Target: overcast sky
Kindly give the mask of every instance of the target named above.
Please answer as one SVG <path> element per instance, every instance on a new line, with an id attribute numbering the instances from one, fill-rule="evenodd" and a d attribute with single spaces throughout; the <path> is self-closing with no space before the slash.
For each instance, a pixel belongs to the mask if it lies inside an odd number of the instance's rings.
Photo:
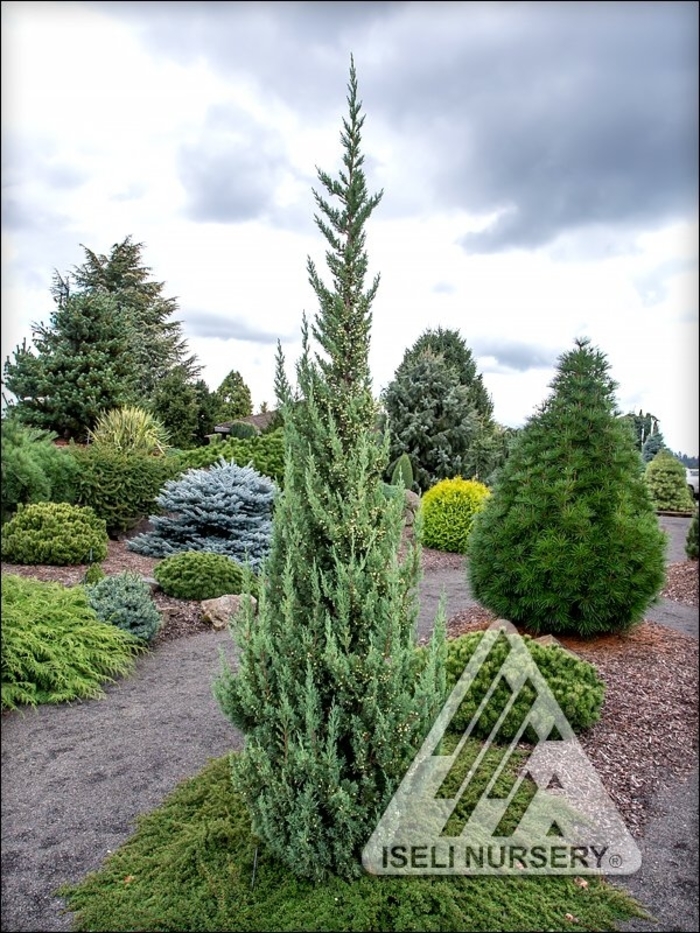
<path id="1" fill-rule="evenodd" d="M 144 258 L 168 296 L 177 296 L 184 333 L 212 389 L 235 367 L 251 388 L 255 408 L 272 403 L 275 345 L 280 340 L 293 378 L 303 312 L 314 315 L 318 306 L 305 274 L 307 255 L 324 271 L 325 242 L 313 224 L 316 167 L 337 172 L 350 57 L 354 55 L 366 120 L 363 136 L 368 187 L 385 193 L 366 230 L 371 273 L 382 274 L 373 317 L 371 363 L 376 394 L 388 384 L 406 349 L 429 327 L 457 328 L 473 351 L 501 423 L 520 426 L 547 396 L 557 357 L 587 335 L 609 358 L 621 411 L 651 411 L 672 450 L 698 454 L 698 3 L 240 2 L 2 2 L 2 361 L 39 321 L 48 322 L 53 306 L 49 291 L 54 268 L 64 273 L 85 259 L 81 244 L 101 254 L 129 235 L 145 245 Z"/>

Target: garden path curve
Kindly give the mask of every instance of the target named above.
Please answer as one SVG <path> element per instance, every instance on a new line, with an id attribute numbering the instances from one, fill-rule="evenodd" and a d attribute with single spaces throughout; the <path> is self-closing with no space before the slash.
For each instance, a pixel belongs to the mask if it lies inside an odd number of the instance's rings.
<path id="1" fill-rule="evenodd" d="M 166 643 L 155 652 L 138 660 L 136 674 L 107 687 L 105 698 L 69 705 L 50 706 L 2 715 L 2 931 L 70 931 L 72 917 L 62 913 L 63 902 L 50 893 L 63 883 L 79 881 L 132 834 L 136 816 L 158 807 L 179 781 L 198 773 L 209 760 L 241 746 L 241 736 L 222 715 L 212 694 L 211 684 L 218 671 L 220 650 L 233 659 L 234 647 L 228 632 L 211 632 Z M 657 810 L 646 833 L 643 868 L 628 884 L 638 898 L 659 917 L 659 924 L 627 924 L 629 930 L 698 930 L 697 772 L 686 786 L 661 788 Z M 463 571 L 443 570 L 427 573 L 421 588 L 420 632 L 428 633 L 443 589 L 446 597 L 448 616 L 473 603 Z M 646 614 L 653 619 L 698 637 L 698 610 L 665 600 Z M 675 548 L 667 555 L 670 561 L 683 559 Z"/>

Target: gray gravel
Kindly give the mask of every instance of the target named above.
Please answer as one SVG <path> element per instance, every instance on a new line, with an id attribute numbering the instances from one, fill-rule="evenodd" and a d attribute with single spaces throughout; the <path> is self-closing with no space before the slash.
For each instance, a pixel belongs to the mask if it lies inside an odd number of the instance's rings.
<path id="1" fill-rule="evenodd" d="M 2 931 L 70 931 L 71 916 L 62 913 L 63 903 L 51 894 L 61 883 L 79 881 L 133 833 L 135 817 L 157 807 L 178 782 L 199 772 L 209 759 L 219 757 L 242 743 L 239 735 L 222 715 L 212 695 L 211 683 L 218 670 L 220 648 L 232 658 L 233 646 L 228 633 L 207 633 L 165 644 L 138 662 L 134 676 L 109 686 L 103 699 L 2 715 Z M 697 772 L 686 785 L 669 784 L 659 792 L 644 842 L 642 869 L 624 884 L 658 919 L 657 924 L 627 924 L 625 930 L 697 930 L 698 817 Z M 472 603 L 463 571 L 435 571 L 422 582 L 419 630 L 429 632 L 443 588 L 446 596 L 448 617 Z M 647 616 L 698 637 L 698 610 L 663 601 Z M 661 519 L 670 536 L 669 561 L 683 560 L 687 519 Z"/>

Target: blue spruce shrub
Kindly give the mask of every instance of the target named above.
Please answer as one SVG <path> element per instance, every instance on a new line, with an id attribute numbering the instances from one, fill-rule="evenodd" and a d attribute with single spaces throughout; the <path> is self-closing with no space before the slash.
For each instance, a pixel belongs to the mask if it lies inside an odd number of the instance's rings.
<path id="1" fill-rule="evenodd" d="M 161 616 L 152 598 L 150 587 L 138 574 L 128 571 L 117 575 L 106 576 L 97 583 L 85 586 L 90 606 L 102 622 L 111 624 L 144 641 L 149 641 L 154 637 L 161 625 Z"/>
<path id="2" fill-rule="evenodd" d="M 150 517 L 153 530 L 130 540 L 127 545 L 129 549 L 150 557 L 162 558 L 185 551 L 204 551 L 228 556 L 257 569 L 267 554 L 271 540 L 273 507 L 277 488 L 272 480 L 250 467 L 243 467 L 223 459 L 209 469 L 191 469 L 177 479 L 166 482 L 156 502 L 165 514 Z"/>

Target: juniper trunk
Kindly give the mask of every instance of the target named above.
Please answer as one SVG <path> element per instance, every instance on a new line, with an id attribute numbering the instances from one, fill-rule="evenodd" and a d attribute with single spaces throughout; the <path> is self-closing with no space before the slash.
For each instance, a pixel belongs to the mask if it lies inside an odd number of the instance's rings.
<path id="1" fill-rule="evenodd" d="M 328 242 L 327 260 L 333 287 L 325 287 L 310 259 L 307 272 L 320 304 L 312 332 L 324 355 L 310 354 L 307 324 L 303 324 L 303 354 L 297 366 L 298 389 L 293 397 L 278 354 L 277 388 L 285 420 L 286 471 L 284 491 L 276 505 L 271 554 L 266 564 L 257 617 L 241 615 L 234 631 L 240 647 L 240 664 L 235 674 L 224 665 L 214 690 L 222 710 L 246 735 L 245 749 L 233 762 L 233 780 L 247 800 L 255 829 L 271 850 L 300 876 L 319 880 L 331 871 L 349 878 L 361 873 L 360 853 L 437 713 L 444 691 L 444 624 L 439 619 L 426 665 L 419 668 L 415 646 L 419 557 L 415 547 L 402 562 L 398 557 L 403 521 L 402 500 L 386 500 L 381 487 L 388 451 L 375 429 L 376 408 L 371 391 L 368 358 L 372 303 L 379 279 L 365 290 L 366 261 L 364 226 L 382 195 L 367 195 L 360 144 L 363 123 L 354 67 L 351 63 L 348 97 L 349 116 L 342 122 L 343 167 L 336 181 L 319 170 L 319 181 L 340 206 L 334 207 L 314 191 L 319 214 L 315 221 Z"/>

